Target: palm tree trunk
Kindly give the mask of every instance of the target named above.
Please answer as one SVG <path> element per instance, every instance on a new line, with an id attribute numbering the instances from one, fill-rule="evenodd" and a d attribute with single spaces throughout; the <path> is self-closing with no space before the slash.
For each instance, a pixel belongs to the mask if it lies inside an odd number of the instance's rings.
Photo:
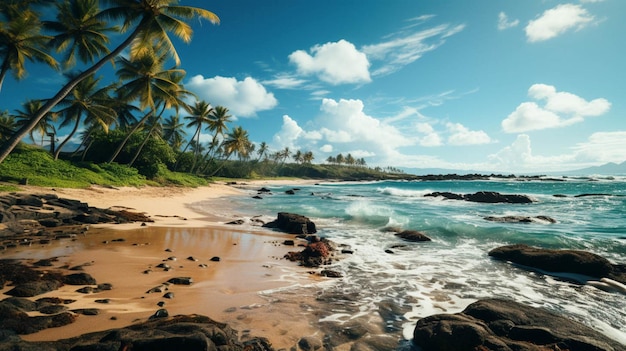
<path id="1" fill-rule="evenodd" d="M 227 156 L 220 165 L 220 166 L 215 169 L 209 176 L 209 177 L 213 177 L 219 171 L 224 167 L 226 162 L 227 162 L 231 155 L 231 153 L 230 152 Z"/>
<path id="2" fill-rule="evenodd" d="M 199 124 L 195 134 L 194 135 L 195 139 L 196 137 L 196 147 L 194 151 L 194 160 L 193 162 L 190 170 L 189 173 L 193 174 L 197 161 L 200 146 L 199 144 L 199 140 L 201 132 L 201 124 Z"/>
<path id="3" fill-rule="evenodd" d="M 8 59 L 9 54 L 8 52 L 3 62 L 2 66 L 0 70 L 0 91 L 1 91 L 3 83 L 10 66 L 9 64 L 9 60 Z"/>
<path id="4" fill-rule="evenodd" d="M 109 61 L 114 59 L 118 55 L 131 43 L 143 27 L 141 22 L 130 35 L 127 39 L 123 41 L 120 45 L 93 65 L 68 82 L 57 94 L 46 102 L 32 118 L 14 133 L 8 141 L 4 143 L 0 149 L 0 163 L 2 163 L 20 142 L 22 138 L 30 132 L 52 108 L 60 102 L 74 89 L 77 84 L 97 71 Z"/>
<path id="5" fill-rule="evenodd" d="M 129 140 L 130 138 L 145 122 L 154 112 L 154 108 L 153 108 L 138 122 L 134 125 L 132 129 L 129 131 L 124 139 L 118 146 L 107 163 L 112 163 L 118 157 L 122 150 Z"/>
<path id="6" fill-rule="evenodd" d="M 74 126 L 74 127 L 70 133 L 62 142 L 57 148 L 54 155 L 54 160 L 57 160 L 62 149 L 65 144 L 71 139 L 78 129 L 78 128 L 80 124 L 80 116 L 77 116 L 76 122 Z"/>
<path id="7" fill-rule="evenodd" d="M 142 151 L 143 147 L 144 147 L 151 136 L 154 129 L 157 124 L 155 123 L 152 127 L 148 132 L 146 136 L 142 142 L 136 153 L 133 158 L 129 164 L 130 167 L 132 167 L 134 163 L 135 162 Z"/>

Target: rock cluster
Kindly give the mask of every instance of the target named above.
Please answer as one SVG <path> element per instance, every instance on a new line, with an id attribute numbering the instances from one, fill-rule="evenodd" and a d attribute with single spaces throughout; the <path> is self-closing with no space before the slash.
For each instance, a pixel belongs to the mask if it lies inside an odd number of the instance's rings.
<path id="1" fill-rule="evenodd" d="M 11 193 L 0 196 L 0 238 L 7 238 L 0 243 L 0 249 L 20 245 L 29 245 L 33 243 L 46 243 L 53 239 L 69 238 L 76 235 L 85 233 L 90 224 L 107 223 L 125 223 L 137 221 L 144 222 L 154 222 L 151 218 L 143 214 L 125 210 L 99 209 L 77 200 L 60 198 L 55 194 L 29 194 Z"/>
<path id="2" fill-rule="evenodd" d="M 425 351 L 453 350 L 458 351 L 493 350 L 516 350 L 523 351 L 540 350 L 601 351 L 617 351 L 626 349 L 623 345 L 580 323 L 556 315 L 545 310 L 528 306 L 508 300 L 494 299 L 487 299 L 470 304 L 463 312 L 455 314 L 442 314 L 430 316 L 419 320 L 414 331 L 413 343 Z"/>
<path id="3" fill-rule="evenodd" d="M 139 324 L 135 324 L 124 328 L 86 334 L 75 338 L 46 342 L 32 342 L 24 341 L 16 335 L 7 331 L 0 331 L 0 342 L 2 350 L 95 350 L 99 351 L 112 350 L 183 350 L 194 351 L 198 350 L 267 351 L 275 350 L 267 339 L 253 337 L 241 342 L 236 331 L 225 324 L 217 322 L 207 317 L 199 315 L 179 316 L 155 318 Z"/>

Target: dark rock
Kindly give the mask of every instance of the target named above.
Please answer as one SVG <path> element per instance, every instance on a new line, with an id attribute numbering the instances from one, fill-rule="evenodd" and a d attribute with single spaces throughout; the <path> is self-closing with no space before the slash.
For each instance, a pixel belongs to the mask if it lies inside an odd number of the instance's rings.
<path id="1" fill-rule="evenodd" d="M 277 216 L 277 220 L 264 224 L 263 227 L 273 228 L 277 228 L 285 232 L 293 234 L 313 234 L 317 232 L 315 224 L 308 218 L 304 216 L 292 213 L 280 212 Z"/>
<path id="2" fill-rule="evenodd" d="M 174 293 L 172 292 L 168 292 L 164 294 L 163 297 L 163 298 L 172 299 L 174 298 Z"/>
<path id="3" fill-rule="evenodd" d="M 169 314 L 167 310 L 165 309 L 159 309 L 149 318 L 151 319 L 164 318 L 169 317 Z"/>
<path id="4" fill-rule="evenodd" d="M 257 195 L 252 197 L 254 199 L 263 199 L 261 196 Z"/>
<path id="5" fill-rule="evenodd" d="M 85 287 L 77 289 L 76 292 L 86 294 L 94 293 L 96 289 L 90 286 L 85 286 Z"/>
<path id="6" fill-rule="evenodd" d="M 541 215 L 533 217 L 523 216 L 501 216 L 503 217 L 489 216 L 483 218 L 488 221 L 508 223 L 541 223 L 545 222 L 550 223 L 556 223 L 557 221 L 550 217 Z"/>
<path id="7" fill-rule="evenodd" d="M 413 242 L 416 242 L 431 241 L 431 239 L 421 232 L 413 230 L 407 230 L 394 234 L 397 236 L 405 240 Z"/>
<path id="8" fill-rule="evenodd" d="M 219 262 L 221 260 L 220 257 L 215 256 L 211 258 L 210 261 L 215 262 Z"/>
<path id="9" fill-rule="evenodd" d="M 82 309 L 78 309 L 70 310 L 73 312 L 77 314 L 81 314 L 87 316 L 95 316 L 100 314 L 100 310 L 95 308 L 84 308 Z"/>
<path id="10" fill-rule="evenodd" d="M 460 200 L 483 203 L 514 203 L 518 204 L 525 203 L 531 203 L 535 201 L 528 196 L 524 195 L 508 194 L 501 194 L 497 192 L 482 191 L 471 194 L 458 194 L 447 192 L 435 192 L 423 195 L 427 197 L 444 197 L 445 199 Z"/>
<path id="11" fill-rule="evenodd" d="M 470 304 L 462 313 L 433 315 L 419 320 L 414 331 L 413 343 L 424 351 L 447 350 L 469 351 L 480 350 L 596 350 L 624 350 L 624 346 L 594 330 L 584 325 L 541 309 L 528 306 L 507 300 L 495 299 L 487 299 Z"/>
<path id="12" fill-rule="evenodd" d="M 626 283 L 626 277 L 621 266 L 612 264 L 606 259 L 590 252 L 575 250 L 555 250 L 538 248 L 525 245 L 519 244 L 499 247 L 490 251 L 489 256 L 499 260 L 503 260 L 549 272 L 557 273 L 568 272 L 597 278 L 606 277 L 618 281 L 622 283 Z"/>
<path id="13" fill-rule="evenodd" d="M 108 304 L 112 301 L 109 299 L 97 299 L 93 301 L 96 303 L 107 304 Z"/>
<path id="14" fill-rule="evenodd" d="M 321 239 L 320 241 L 312 242 L 307 245 L 303 251 L 299 252 L 288 252 L 284 257 L 291 261 L 298 261 L 302 266 L 309 267 L 318 267 L 322 265 L 326 265 L 332 263 L 331 253 L 334 249 L 331 244 L 327 239 Z"/>
<path id="15" fill-rule="evenodd" d="M 241 219 L 236 219 L 238 220 L 234 220 L 226 223 L 228 225 L 241 225 L 245 223 L 245 220 Z"/>
<path id="16" fill-rule="evenodd" d="M 55 314 L 66 311 L 69 307 L 62 305 L 54 304 L 52 305 L 45 305 L 38 309 L 39 313 L 46 314 L 50 315 Z"/>
<path id="17" fill-rule="evenodd" d="M 198 259 L 194 258 L 196 257 L 190 256 L 186 258 L 188 259 L 186 260 L 193 261 L 198 261 Z"/>
<path id="18" fill-rule="evenodd" d="M 319 338 L 312 336 L 302 337 L 298 342 L 298 345 L 301 351 L 310 351 L 321 350 L 323 345 L 321 340 Z"/>
<path id="19" fill-rule="evenodd" d="M 72 285 L 93 285 L 97 284 L 96 280 L 90 275 L 87 273 L 81 272 L 83 273 L 76 273 L 64 276 L 63 281 L 65 284 Z"/>
<path id="20" fill-rule="evenodd" d="M 295 244 L 294 240 L 285 240 L 284 242 L 283 240 L 283 245 L 290 246 L 295 246 Z"/>
<path id="21" fill-rule="evenodd" d="M 332 270 L 329 270 L 325 269 L 327 270 L 322 270 L 320 273 L 321 276 L 332 278 L 340 278 L 344 276 L 340 273 L 340 272 Z"/>
<path id="22" fill-rule="evenodd" d="M 62 284 L 60 281 L 45 280 L 39 281 L 32 281 L 17 285 L 12 289 L 5 293 L 6 295 L 18 297 L 31 297 L 35 296 L 58 289 Z"/>
<path id="23" fill-rule="evenodd" d="M 177 285 L 190 285 L 194 282 L 193 281 L 191 277 L 175 277 L 170 279 L 169 278 L 168 283 L 169 283 Z"/>

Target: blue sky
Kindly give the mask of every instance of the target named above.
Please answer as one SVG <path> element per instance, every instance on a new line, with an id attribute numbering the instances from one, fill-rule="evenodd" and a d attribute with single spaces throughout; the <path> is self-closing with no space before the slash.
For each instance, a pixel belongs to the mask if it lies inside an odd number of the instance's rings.
<path id="1" fill-rule="evenodd" d="M 274 151 L 288 146 L 292 150 L 313 151 L 317 163 L 340 153 L 366 159 L 367 165 L 421 168 L 441 168 L 522 173 L 567 170 L 626 160 L 626 46 L 622 37 L 626 30 L 626 0 L 526 0 L 522 1 L 478 0 L 383 1 L 379 0 L 279 0 L 263 1 L 247 0 L 183 1 L 179 3 L 206 8 L 221 17 L 220 25 L 195 22 L 193 42 L 177 46 L 187 77 L 184 86 L 211 104 L 226 106 L 237 119 L 232 125 L 242 125 L 255 143 L 267 142 Z M 43 97 L 63 80 L 55 72 L 30 66 L 30 77 L 17 83 L 8 79 L 0 96 L 0 108 L 14 110 L 27 92 Z"/>

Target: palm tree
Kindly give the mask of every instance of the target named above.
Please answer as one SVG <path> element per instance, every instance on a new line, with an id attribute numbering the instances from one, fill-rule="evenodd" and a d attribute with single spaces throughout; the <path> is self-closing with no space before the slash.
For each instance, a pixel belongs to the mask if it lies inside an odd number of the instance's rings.
<path id="1" fill-rule="evenodd" d="M 1 20 L 0 25 L 0 91 L 6 75 L 10 71 L 17 80 L 23 79 L 26 75 L 25 64 L 25 60 L 42 62 L 58 70 L 58 64 L 54 58 L 47 53 L 47 45 L 51 37 L 42 34 L 42 24 L 37 13 L 28 8 L 27 3 L 15 3 L 4 4 L 0 9 Z M 17 140 L 16 144 L 30 129 L 24 128 L 24 132 Z M 40 121 L 35 121 L 30 127 L 31 129 Z M 39 117 L 43 118 L 45 112 Z"/>
<path id="2" fill-rule="evenodd" d="M 136 114 L 141 112 L 140 108 L 135 105 L 124 96 L 123 95 L 124 93 L 119 84 L 115 84 L 115 90 L 114 95 L 108 105 L 116 111 L 117 117 L 115 124 L 117 128 L 125 129 L 137 122 Z"/>
<path id="3" fill-rule="evenodd" d="M 304 153 L 303 158 L 303 162 L 307 164 L 309 164 L 313 162 L 314 156 L 312 151 L 308 151 Z"/>
<path id="4" fill-rule="evenodd" d="M 3 111 L 0 115 L 0 140 L 6 139 L 13 133 L 17 126 L 15 118 L 13 116 L 9 115 L 8 111 Z"/>
<path id="5" fill-rule="evenodd" d="M 294 161 L 299 164 L 299 163 L 303 162 L 303 155 L 302 151 L 298 150 L 293 156 Z"/>
<path id="6" fill-rule="evenodd" d="M 147 131 L 145 136 L 143 140 L 131 161 L 130 160 L 129 166 L 133 167 L 132 166 L 135 162 L 146 144 L 151 137 L 156 138 L 162 138 L 163 128 L 161 121 L 161 117 L 152 115 L 146 122 Z"/>
<path id="7" fill-rule="evenodd" d="M 56 34 L 50 42 L 51 47 L 56 47 L 58 53 L 65 52 L 64 59 L 64 64 L 65 68 L 73 67 L 76 63 L 76 56 L 83 63 L 87 63 L 94 62 L 98 57 L 108 54 L 109 50 L 107 46 L 109 39 L 105 33 L 120 30 L 115 27 L 108 27 L 107 22 L 95 16 L 99 13 L 98 0 L 72 0 L 62 2 L 56 4 L 57 10 L 57 21 L 45 21 L 44 25 L 46 29 Z"/>
<path id="8" fill-rule="evenodd" d="M 106 104 L 110 101 L 109 93 L 113 87 L 109 86 L 101 88 L 98 87 L 101 78 L 96 79 L 93 75 L 81 81 L 69 95 L 57 105 L 63 107 L 58 114 L 64 117 L 60 127 L 64 127 L 73 124 L 73 128 L 67 137 L 61 143 L 58 147 L 54 155 L 55 160 L 58 159 L 60 153 L 63 147 L 74 135 L 77 131 L 81 123 L 84 115 L 84 123 L 88 125 L 93 122 L 99 124 L 106 133 L 109 127 L 116 119 L 116 114 L 114 110 Z"/>
<path id="9" fill-rule="evenodd" d="M 181 19 L 190 19 L 196 17 L 204 18 L 214 23 L 219 23 L 219 18 L 212 12 L 199 8 L 173 5 L 179 0 L 107 0 L 114 6 L 99 13 L 97 17 L 123 21 L 121 31 L 125 31 L 135 25 L 134 29 L 127 38 L 120 43 L 117 47 L 62 87 L 60 91 L 50 99 L 46 103 L 30 121 L 19 129 L 0 149 L 0 163 L 4 160 L 17 145 L 24 135 L 31 129 L 82 80 L 94 73 L 111 60 L 118 56 L 125 48 L 130 47 L 130 58 L 134 60 L 139 57 L 148 49 L 156 45 L 160 47 L 173 57 L 177 65 L 181 62 L 167 32 L 172 32 L 183 41 L 187 43 L 191 41 L 193 31 L 191 27 Z"/>
<path id="10" fill-rule="evenodd" d="M 280 152 L 280 157 L 282 158 L 281 167 L 283 166 L 287 159 L 291 157 L 291 152 L 289 148 L 290 147 L 286 147 L 281 151 Z"/>
<path id="11" fill-rule="evenodd" d="M 194 105 L 190 107 L 190 115 L 183 118 L 190 121 L 187 125 L 188 128 L 194 127 L 196 128 L 195 132 L 185 150 L 189 145 L 195 139 L 196 146 L 194 149 L 194 160 L 189 173 L 192 173 L 198 160 L 198 156 L 200 141 L 200 137 L 203 124 L 209 124 L 211 120 L 210 117 L 213 111 L 213 109 L 211 105 L 205 101 L 201 100 L 202 101 L 196 101 Z"/>
<path id="12" fill-rule="evenodd" d="M 269 149 L 269 148 L 266 142 L 261 142 L 260 146 L 259 144 L 259 148 L 257 151 L 258 159 L 257 157 L 257 162 L 261 160 L 264 157 L 262 156 L 266 156 Z"/>
<path id="13" fill-rule="evenodd" d="M 138 130 L 141 126 L 157 109 L 161 109 L 160 116 L 166 109 L 174 107 L 178 110 L 181 106 L 187 108 L 184 98 L 193 94 L 182 87 L 181 83 L 185 75 L 185 71 L 178 68 L 164 69 L 163 66 L 166 56 L 161 55 L 157 52 L 145 52 L 144 56 L 134 61 L 121 57 L 115 60 L 120 67 L 116 73 L 121 81 L 126 81 L 121 88 L 124 99 L 128 101 L 138 99 L 140 109 L 149 108 L 148 113 L 141 118 L 127 134 L 110 158 L 109 163 L 115 160 L 134 132 Z"/>
<path id="14" fill-rule="evenodd" d="M 242 159 L 247 157 L 250 146 L 251 143 L 249 139 L 248 132 L 240 126 L 238 126 L 230 133 L 226 137 L 222 144 L 223 149 L 226 156 L 226 158 L 222 163 L 210 176 L 215 175 L 224 165 L 231 155 L 236 154 Z"/>
<path id="15" fill-rule="evenodd" d="M 168 142 L 175 151 L 179 151 L 182 145 L 184 140 L 184 136 L 187 134 L 183 127 L 184 127 L 184 123 L 180 122 L 179 115 L 174 115 L 166 119 L 163 128 L 163 139 Z"/>
<path id="16" fill-rule="evenodd" d="M 44 103 L 42 100 L 29 100 L 23 104 L 23 110 L 16 110 L 15 121 L 16 127 L 19 127 L 28 122 L 33 115 L 39 110 Z M 55 125 L 52 123 L 56 118 L 56 114 L 52 113 L 48 113 L 45 118 L 41 119 L 37 125 L 29 131 L 30 138 L 35 143 L 34 134 L 37 133 L 41 135 L 41 141 L 40 145 L 43 145 L 44 138 L 50 133 L 56 133 Z"/>
<path id="17" fill-rule="evenodd" d="M 210 115 L 211 118 L 208 123 L 207 128 L 209 131 L 213 132 L 213 136 L 211 146 L 219 144 L 217 143 L 218 137 L 223 135 L 228 129 L 227 123 L 231 121 L 232 116 L 228 114 L 229 110 L 225 107 L 221 106 L 216 106 L 212 111 Z M 210 149 L 209 152 L 213 150 Z"/>

